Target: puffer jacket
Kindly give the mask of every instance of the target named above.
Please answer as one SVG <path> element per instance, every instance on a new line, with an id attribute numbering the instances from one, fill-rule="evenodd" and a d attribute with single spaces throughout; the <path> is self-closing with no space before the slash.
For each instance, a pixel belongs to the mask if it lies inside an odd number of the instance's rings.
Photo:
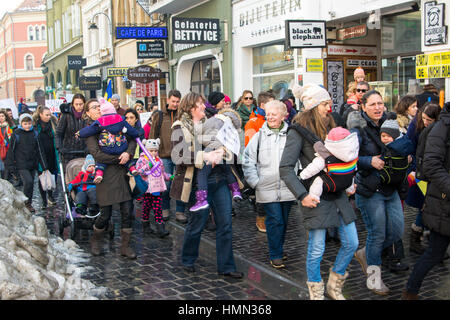
<path id="1" fill-rule="evenodd" d="M 68 160 L 83 156 L 83 154 L 71 154 L 71 152 L 76 151 L 86 151 L 85 143 L 83 139 L 76 138 L 74 134 L 87 125 L 84 118 L 76 119 L 74 114 L 71 105 L 64 104 L 60 106 L 61 112 L 61 117 L 58 123 L 56 130 L 56 135 L 55 144 L 57 149 L 63 154 L 65 159 Z"/>
<path id="2" fill-rule="evenodd" d="M 434 126 L 427 137 L 423 166 L 425 174 L 429 179 L 423 212 L 423 219 L 426 226 L 432 230 L 446 236 L 450 236 L 450 104 L 446 103 L 440 115 L 440 119 Z"/>
<path id="3" fill-rule="evenodd" d="M 279 165 L 286 141 L 288 125 L 286 122 L 283 122 L 283 127 L 278 134 L 269 128 L 266 122 L 250 141 L 244 151 L 243 161 L 242 165 L 246 181 L 250 187 L 255 188 L 256 201 L 259 203 L 266 203 L 288 201 L 292 201 L 296 200 L 295 196 L 290 191 L 280 177 L 279 170 Z"/>

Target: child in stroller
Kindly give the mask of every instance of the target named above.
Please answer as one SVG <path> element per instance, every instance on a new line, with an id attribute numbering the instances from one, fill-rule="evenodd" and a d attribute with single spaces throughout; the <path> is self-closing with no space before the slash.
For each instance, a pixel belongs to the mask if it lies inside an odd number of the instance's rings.
<path id="1" fill-rule="evenodd" d="M 68 189 L 70 193 L 75 187 L 75 194 L 76 192 L 75 201 L 76 205 L 75 212 L 80 215 L 85 216 L 89 218 L 94 216 L 89 215 L 87 211 L 89 200 L 91 207 L 91 212 L 97 214 L 99 210 L 96 197 L 96 188 L 94 183 L 95 173 L 95 161 L 92 155 L 88 154 L 84 162 L 83 166 L 75 178 L 68 184 Z"/>

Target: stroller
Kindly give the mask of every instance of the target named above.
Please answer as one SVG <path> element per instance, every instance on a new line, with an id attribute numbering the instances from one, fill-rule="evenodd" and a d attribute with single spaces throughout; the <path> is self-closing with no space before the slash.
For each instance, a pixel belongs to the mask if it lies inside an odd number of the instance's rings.
<path id="1" fill-rule="evenodd" d="M 84 164 L 85 158 L 75 158 L 67 163 L 65 172 L 63 168 L 62 162 L 59 163 L 65 203 L 65 215 L 60 215 L 59 220 L 59 226 L 60 236 L 62 236 L 65 228 L 70 226 L 70 238 L 75 239 L 78 230 L 81 229 L 93 230 L 93 226 L 97 217 L 100 215 L 100 211 L 90 208 L 89 213 L 85 216 L 78 214 L 75 210 L 76 207 L 75 202 L 75 192 L 73 188 L 72 191 L 68 191 L 67 186 L 76 176 Z M 109 232 L 110 239 L 114 239 L 114 229 L 111 220 L 106 231 Z"/>

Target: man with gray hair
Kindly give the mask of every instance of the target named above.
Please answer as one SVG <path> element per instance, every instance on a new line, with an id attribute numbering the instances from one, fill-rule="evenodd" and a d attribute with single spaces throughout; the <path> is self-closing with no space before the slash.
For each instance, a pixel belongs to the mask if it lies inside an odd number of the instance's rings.
<path id="1" fill-rule="evenodd" d="M 120 103 L 120 95 L 118 94 L 113 94 L 111 98 L 111 102 L 115 108 L 118 114 L 122 116 L 124 116 L 126 111 L 125 109 L 121 108 Z"/>

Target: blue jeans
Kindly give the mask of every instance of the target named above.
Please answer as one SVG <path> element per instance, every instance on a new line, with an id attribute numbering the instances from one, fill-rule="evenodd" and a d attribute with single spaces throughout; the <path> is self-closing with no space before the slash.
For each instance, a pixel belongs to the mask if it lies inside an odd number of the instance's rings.
<path id="1" fill-rule="evenodd" d="M 283 258 L 283 248 L 287 226 L 289 212 L 293 203 L 291 200 L 286 202 L 279 202 L 265 203 L 263 204 L 266 215 L 265 224 L 266 226 L 270 260 L 279 259 Z"/>
<path id="2" fill-rule="evenodd" d="M 216 247 L 217 265 L 218 273 L 226 273 L 236 271 L 233 253 L 232 242 L 232 214 L 231 216 L 232 202 L 231 195 L 228 189 L 227 182 L 224 175 L 220 175 L 213 173 L 208 177 L 208 201 L 215 214 L 214 216 L 216 227 Z M 185 266 L 193 266 L 198 256 L 201 237 L 202 232 L 206 224 L 209 214 L 209 209 L 204 209 L 190 215 L 185 232 L 181 255 L 182 264 Z"/>
<path id="3" fill-rule="evenodd" d="M 337 228 L 341 243 L 341 247 L 336 257 L 332 270 L 341 275 L 345 275 L 346 270 L 352 259 L 355 252 L 359 245 L 356 227 L 354 221 L 346 225 L 341 217 L 340 218 L 341 226 Z M 308 243 L 306 267 L 307 273 L 308 282 L 319 282 L 322 280 L 320 272 L 320 265 L 325 249 L 325 242 L 327 229 L 314 229 L 312 230 L 308 230 L 309 236 Z"/>
<path id="4" fill-rule="evenodd" d="M 380 266 L 382 262 L 381 253 L 383 249 L 390 246 L 395 242 L 402 238 L 404 230 L 404 219 L 402 206 L 397 190 L 391 196 L 385 196 L 377 192 L 372 197 L 368 198 L 356 194 L 355 198 L 357 207 L 360 209 L 367 231 L 366 250 L 367 266 L 374 265 Z"/>
<path id="5" fill-rule="evenodd" d="M 169 210 L 170 208 L 170 197 L 169 195 L 170 191 L 171 181 L 167 181 L 165 182 L 166 184 L 167 190 L 161 194 L 162 200 L 162 210 Z M 174 173 L 175 166 L 171 159 L 172 158 L 161 158 L 162 161 L 166 172 L 171 175 Z M 176 200 L 176 212 L 184 212 L 185 210 L 185 204 L 181 201 Z"/>

